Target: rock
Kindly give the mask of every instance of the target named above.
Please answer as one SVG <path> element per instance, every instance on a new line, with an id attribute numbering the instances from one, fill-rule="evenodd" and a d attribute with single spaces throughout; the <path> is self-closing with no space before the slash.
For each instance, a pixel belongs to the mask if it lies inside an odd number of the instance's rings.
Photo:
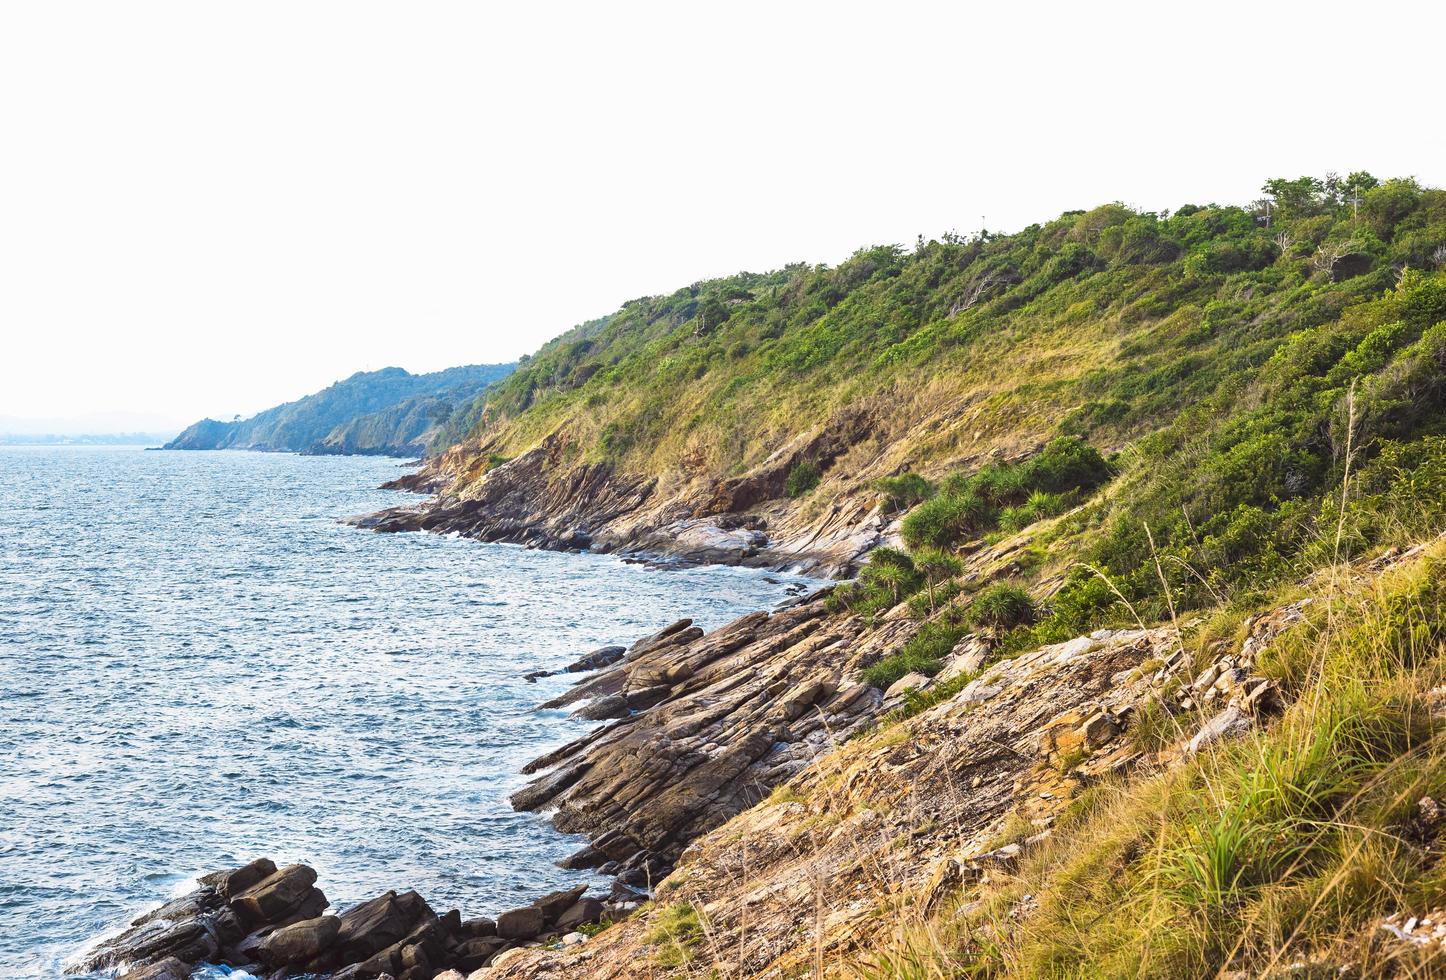
<path id="1" fill-rule="evenodd" d="M 1191 739 L 1186 748 L 1187 754 L 1195 754 L 1205 747 L 1219 740 L 1246 732 L 1253 726 L 1250 719 L 1238 706 L 1230 705 L 1204 723 L 1198 733 Z"/>
<path id="2" fill-rule="evenodd" d="M 214 887 L 218 895 L 226 901 L 257 884 L 277 871 L 277 867 L 269 858 L 259 858 L 249 863 L 229 871 L 216 872 L 201 879 L 201 884 Z"/>
<path id="3" fill-rule="evenodd" d="M 607 856 L 592 846 L 587 846 L 558 862 L 558 867 L 569 870 L 580 870 L 599 867 L 607 862 Z"/>
<path id="4" fill-rule="evenodd" d="M 469 971 L 485 966 L 496 953 L 508 945 L 508 941 L 496 936 L 469 940 L 458 946 L 454 953 L 454 961 L 460 970 Z"/>
<path id="5" fill-rule="evenodd" d="M 466 980 L 465 975 L 457 969 L 447 969 L 436 975 L 432 980 Z"/>
<path id="6" fill-rule="evenodd" d="M 961 675 L 978 673 L 985 665 L 991 651 L 989 643 L 982 637 L 977 634 L 971 634 L 961 639 L 952 650 L 949 658 L 937 676 L 941 680 L 948 680 Z"/>
<path id="7" fill-rule="evenodd" d="M 952 858 L 945 858 L 938 863 L 923 891 L 924 898 L 920 914 L 927 915 L 949 896 L 959 889 L 963 882 L 963 871 L 958 861 Z"/>
<path id="8" fill-rule="evenodd" d="M 470 939 L 495 936 L 497 932 L 496 922 L 489 918 L 479 917 L 463 921 L 458 930 L 459 937 L 463 939 Z"/>
<path id="9" fill-rule="evenodd" d="M 628 716 L 629 710 L 626 698 L 620 695 L 610 695 L 597 699 L 575 712 L 573 716 L 580 719 L 598 721 L 624 718 Z"/>
<path id="10" fill-rule="evenodd" d="M 551 893 L 533 902 L 532 907 L 540 911 L 547 925 L 554 925 L 563 914 L 573 907 L 587 890 L 587 884 L 570 889 Z"/>
<path id="11" fill-rule="evenodd" d="M 1103 746 L 1115 737 L 1119 732 L 1119 727 L 1111 716 L 1102 712 L 1097 712 L 1084 722 L 1081 731 L 1086 747 L 1093 751 Z"/>
<path id="12" fill-rule="evenodd" d="M 208 916 L 204 913 L 174 921 L 162 918 L 141 917 L 140 924 L 101 944 L 80 965 L 80 972 L 91 972 L 111 968 L 126 963 L 143 965 L 174 958 L 188 964 L 211 957 L 219 953 L 218 944 L 212 935 Z"/>
<path id="13" fill-rule="evenodd" d="M 625 697 L 625 703 L 629 712 L 646 710 L 656 705 L 665 699 L 671 691 L 671 687 L 666 684 L 659 684 L 628 693 Z"/>
<path id="14" fill-rule="evenodd" d="M 493 968 L 501 967 L 525 954 L 528 951 L 522 947 L 518 947 L 500 952 L 493 959 L 490 965 Z"/>
<path id="15" fill-rule="evenodd" d="M 930 682 L 930 677 L 917 672 L 909 672 L 894 682 L 885 693 L 886 700 L 900 696 L 907 690 L 925 688 Z"/>
<path id="16" fill-rule="evenodd" d="M 341 922 L 336 916 L 324 916 L 301 921 L 281 928 L 270 934 L 260 945 L 259 954 L 262 961 L 274 966 L 284 966 L 308 961 L 318 956 L 335 942 L 340 932 Z"/>
<path id="17" fill-rule="evenodd" d="M 192 970 L 188 964 L 175 957 L 167 957 L 159 962 L 133 970 L 125 974 L 126 980 L 189 980 Z"/>
<path id="18" fill-rule="evenodd" d="M 560 930 L 572 930 L 582 925 L 592 924 L 601 921 L 604 909 L 603 903 L 597 899 L 584 897 L 580 899 L 557 918 L 555 925 Z"/>
<path id="19" fill-rule="evenodd" d="M 610 645 L 595 650 L 564 668 L 565 671 L 575 673 L 595 670 L 609 666 L 621 659 L 628 652 L 624 646 Z"/>
<path id="20" fill-rule="evenodd" d="M 365 959 L 398 942 L 410 933 L 417 922 L 431 916 L 431 910 L 416 892 L 401 893 L 388 892 L 376 898 L 360 904 L 339 915 L 340 927 L 337 943 L 345 960 L 353 962 Z"/>
<path id="21" fill-rule="evenodd" d="M 504 912 L 496 918 L 498 935 L 505 939 L 530 939 L 538 935 L 547 925 L 543 912 L 538 908 L 531 906 Z"/>
<path id="22" fill-rule="evenodd" d="M 561 942 L 563 946 L 572 946 L 585 942 L 587 937 L 583 934 L 578 932 L 570 932 L 561 937 Z"/>
<path id="23" fill-rule="evenodd" d="M 271 922 L 286 916 L 308 896 L 316 879 L 316 872 L 307 865 L 294 864 L 278 870 L 258 883 L 243 891 L 230 900 L 232 908 L 246 921 L 257 923 Z"/>

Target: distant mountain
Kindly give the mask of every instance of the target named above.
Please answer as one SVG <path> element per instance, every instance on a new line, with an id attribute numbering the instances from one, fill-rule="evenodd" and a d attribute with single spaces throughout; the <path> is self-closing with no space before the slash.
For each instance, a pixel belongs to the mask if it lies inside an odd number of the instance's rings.
<path id="1" fill-rule="evenodd" d="M 458 367 L 416 376 L 398 367 L 357 373 L 314 394 L 264 411 L 248 419 L 226 422 L 208 419 L 195 423 L 166 445 L 165 449 L 227 449 L 336 454 L 417 455 L 426 451 L 429 440 L 457 406 L 470 401 L 489 385 L 511 373 L 515 364 L 493 364 Z"/>
<path id="2" fill-rule="evenodd" d="M 151 446 L 163 442 L 174 434 L 174 430 L 164 433 L 144 432 L 68 433 L 24 433 L 0 432 L 0 446 L 103 446 L 107 445 L 118 446 L 130 445 Z"/>

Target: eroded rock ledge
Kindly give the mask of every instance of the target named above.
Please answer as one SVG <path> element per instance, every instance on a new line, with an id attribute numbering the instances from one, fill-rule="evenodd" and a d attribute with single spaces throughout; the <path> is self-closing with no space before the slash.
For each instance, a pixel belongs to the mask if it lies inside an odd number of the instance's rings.
<path id="1" fill-rule="evenodd" d="M 571 867 L 596 867 L 641 890 L 663 877 L 690 842 L 753 804 L 873 718 L 883 694 L 857 679 L 857 668 L 892 649 L 919 628 L 913 621 L 899 620 L 868 630 L 858 617 L 827 614 L 823 591 L 775 613 L 756 612 L 707 635 L 685 619 L 634 645 L 623 659 L 544 706 L 555 708 L 584 703 L 578 715 L 612 723 L 531 763 L 525 771 L 542 775 L 512 796 L 513 806 L 528 810 L 555 808 L 554 823 L 562 831 L 587 835 L 593 845 L 569 859 Z"/>
<path id="2" fill-rule="evenodd" d="M 816 514 L 786 498 L 784 487 L 789 469 L 800 459 L 829 462 L 866 432 L 861 423 L 841 424 L 781 449 L 770 460 L 747 475 L 727 480 L 670 480 L 665 488 L 657 478 L 623 474 L 607 463 L 576 463 L 562 435 L 549 436 L 538 447 L 488 470 L 478 464 L 485 455 L 478 447 L 460 447 L 428 462 L 421 470 L 385 484 L 386 488 L 437 495 L 426 502 L 351 519 L 353 524 L 383 532 L 435 531 L 553 550 L 588 550 L 707 564 L 741 565 L 837 577 L 849 576 L 865 554 L 892 533 L 891 520 L 873 505 L 877 494 L 838 494 L 832 506 Z"/>

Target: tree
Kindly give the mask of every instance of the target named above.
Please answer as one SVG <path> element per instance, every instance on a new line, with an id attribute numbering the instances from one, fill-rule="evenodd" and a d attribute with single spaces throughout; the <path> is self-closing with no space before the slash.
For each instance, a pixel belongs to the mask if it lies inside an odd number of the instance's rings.
<path id="1" fill-rule="evenodd" d="M 1267 200 L 1282 220 L 1291 220 L 1320 213 L 1324 205 L 1325 183 L 1318 178 L 1303 176 L 1292 180 L 1281 178 L 1273 178 L 1266 181 L 1262 188 Z"/>

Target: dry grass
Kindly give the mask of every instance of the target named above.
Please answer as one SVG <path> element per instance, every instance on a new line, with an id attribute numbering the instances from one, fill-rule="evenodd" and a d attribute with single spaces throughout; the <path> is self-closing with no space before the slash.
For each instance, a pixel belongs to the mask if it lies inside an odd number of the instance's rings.
<path id="1" fill-rule="evenodd" d="M 1440 948 L 1411 949 L 1387 943 L 1376 923 L 1390 913 L 1423 914 L 1446 903 L 1446 873 L 1436 832 L 1416 816 L 1417 800 L 1446 797 L 1446 727 L 1439 715 L 1438 689 L 1446 679 L 1446 545 L 1436 545 L 1422 559 L 1373 581 L 1344 573 L 1330 577 L 1340 591 L 1319 603 L 1313 619 L 1278 639 L 1267 653 L 1272 672 L 1291 681 L 1295 702 L 1271 727 L 1148 777 L 1095 787 L 1049 840 L 1030 851 L 1013 878 L 984 888 L 964 911 L 899 924 L 897 940 L 855 971 L 867 977 L 1020 976 L 1211 976 L 1236 969 L 1250 976 L 1330 974 L 1428 976 L 1446 972 Z M 1218 621 L 1202 634 L 1212 642 L 1231 627 Z"/>

